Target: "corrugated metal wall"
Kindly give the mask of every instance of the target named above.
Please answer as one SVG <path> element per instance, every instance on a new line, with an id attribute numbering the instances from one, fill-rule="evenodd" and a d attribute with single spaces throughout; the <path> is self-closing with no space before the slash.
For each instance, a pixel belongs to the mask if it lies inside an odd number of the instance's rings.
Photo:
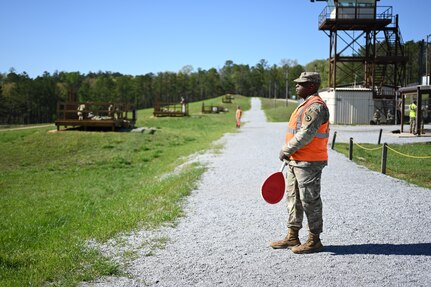
<path id="1" fill-rule="evenodd" d="M 328 106 L 330 113 L 330 123 L 335 124 L 345 124 L 349 125 L 360 124 L 369 124 L 374 112 L 374 102 L 372 98 L 372 91 L 368 89 L 336 89 L 335 94 L 333 90 L 319 93 Z"/>

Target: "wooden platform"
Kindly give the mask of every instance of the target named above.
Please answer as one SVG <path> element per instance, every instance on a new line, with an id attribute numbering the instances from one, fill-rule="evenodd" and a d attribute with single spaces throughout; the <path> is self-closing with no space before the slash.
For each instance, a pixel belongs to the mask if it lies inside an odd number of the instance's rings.
<path id="1" fill-rule="evenodd" d="M 71 127 L 81 127 L 81 125 L 85 129 L 88 127 L 105 127 L 109 128 L 113 131 L 117 128 L 124 127 L 128 127 L 123 125 L 123 121 L 121 120 L 90 120 L 92 119 L 78 120 L 70 119 L 68 120 L 56 120 L 55 123 L 56 126 L 58 131 L 62 125 L 66 128 Z"/>
<path id="2" fill-rule="evenodd" d="M 69 127 L 83 127 L 87 131 L 87 127 L 102 128 L 109 128 L 113 131 L 117 128 L 125 127 L 126 128 L 133 128 L 136 122 L 136 114 L 135 107 L 132 105 L 122 103 L 100 102 L 87 102 L 81 104 L 85 104 L 85 109 L 82 113 L 83 120 L 79 120 L 77 113 L 78 113 L 77 108 L 81 103 L 73 102 L 59 102 L 57 105 L 57 119 L 54 123 L 59 131 L 60 126 Z"/>
<path id="3" fill-rule="evenodd" d="M 215 113 L 226 112 L 229 110 L 223 106 L 219 106 L 213 105 L 205 106 L 204 101 L 202 104 L 201 112 L 206 114 L 207 113 Z"/>
<path id="4" fill-rule="evenodd" d="M 154 108 L 153 115 L 156 117 L 182 117 L 187 116 L 189 115 L 188 110 L 188 103 L 183 104 L 173 103 L 163 103 L 156 101 Z"/>
<path id="5" fill-rule="evenodd" d="M 225 103 L 232 103 L 232 102 L 234 98 L 234 96 L 230 94 L 228 94 L 222 97 L 222 102 Z"/>

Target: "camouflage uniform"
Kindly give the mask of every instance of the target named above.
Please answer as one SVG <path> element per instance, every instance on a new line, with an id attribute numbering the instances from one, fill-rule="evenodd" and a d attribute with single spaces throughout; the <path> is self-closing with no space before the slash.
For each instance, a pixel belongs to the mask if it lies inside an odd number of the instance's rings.
<path id="1" fill-rule="evenodd" d="M 83 120 L 84 118 L 84 116 L 85 104 L 80 104 L 77 109 L 79 111 L 77 112 L 78 118 L 79 120 Z"/>
<path id="2" fill-rule="evenodd" d="M 287 204 L 289 216 L 288 221 L 288 227 L 298 229 L 302 228 L 303 214 L 305 212 L 308 222 L 309 231 L 314 234 L 320 234 L 323 228 L 322 209 L 322 204 L 320 194 L 322 169 L 327 165 L 327 161 L 300 161 L 290 160 L 288 166 L 286 191 L 288 200 Z M 326 106 L 319 103 L 314 103 L 309 106 L 305 113 L 304 121 L 300 129 L 290 141 L 282 147 L 282 152 L 288 155 L 291 155 L 304 146 L 311 142 L 320 126 L 329 120 L 329 112 Z M 309 100 L 310 96 L 304 100 Z"/>

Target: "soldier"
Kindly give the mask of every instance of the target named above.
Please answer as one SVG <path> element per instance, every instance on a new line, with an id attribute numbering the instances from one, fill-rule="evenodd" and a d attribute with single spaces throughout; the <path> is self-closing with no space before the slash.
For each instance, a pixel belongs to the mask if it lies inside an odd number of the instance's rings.
<path id="1" fill-rule="evenodd" d="M 114 109 L 114 105 L 111 103 L 108 108 L 108 115 L 112 120 L 114 117 L 113 113 Z"/>
<path id="2" fill-rule="evenodd" d="M 78 118 L 79 120 L 83 120 L 84 118 L 84 111 L 86 107 L 85 108 L 85 104 L 80 104 L 77 109 L 78 113 L 77 111 Z"/>
<path id="3" fill-rule="evenodd" d="M 186 114 L 186 101 L 184 97 L 181 97 L 181 101 L 180 102 L 182 109 L 182 113 L 185 114 Z"/>
<path id="4" fill-rule="evenodd" d="M 387 114 L 387 124 L 394 124 L 394 116 L 391 110 L 392 109 L 388 109 Z"/>
<path id="5" fill-rule="evenodd" d="M 281 161 L 287 161 L 288 166 L 286 192 L 287 196 L 288 222 L 288 234 L 284 239 L 270 243 L 273 249 L 290 248 L 296 254 L 318 252 L 322 250 L 323 246 L 320 240 L 320 234 L 323 228 L 322 209 L 322 203 L 320 195 L 322 171 L 328 160 L 327 146 L 329 135 L 329 110 L 318 94 L 318 90 L 320 83 L 320 74 L 313 72 L 304 72 L 295 80 L 297 95 L 304 100 L 291 115 L 288 126 L 285 143 L 282 147 L 279 157 Z M 302 226 L 304 211 L 307 217 L 309 234 L 308 240 L 301 245 L 298 234 Z"/>
<path id="6" fill-rule="evenodd" d="M 381 118 L 380 112 L 376 109 L 373 116 L 373 120 L 376 125 L 380 125 L 380 116 Z"/>

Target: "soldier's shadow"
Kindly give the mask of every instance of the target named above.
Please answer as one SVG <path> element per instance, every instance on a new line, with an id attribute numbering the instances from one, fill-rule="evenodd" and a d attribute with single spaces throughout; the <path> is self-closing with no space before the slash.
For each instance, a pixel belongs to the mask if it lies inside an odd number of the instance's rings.
<path id="1" fill-rule="evenodd" d="M 369 244 L 347 245 L 328 245 L 324 247 L 324 252 L 329 252 L 334 254 L 332 255 L 348 255 L 361 254 L 384 255 L 412 255 L 431 256 L 431 243 L 417 243 L 415 244 Z"/>

